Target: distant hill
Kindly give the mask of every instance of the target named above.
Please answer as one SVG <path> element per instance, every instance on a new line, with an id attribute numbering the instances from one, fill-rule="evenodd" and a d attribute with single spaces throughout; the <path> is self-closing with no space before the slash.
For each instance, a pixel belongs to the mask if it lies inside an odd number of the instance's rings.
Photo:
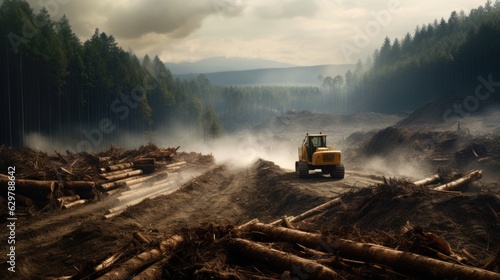
<path id="1" fill-rule="evenodd" d="M 283 68 L 258 69 L 238 71 L 229 71 L 210 73 L 204 73 L 213 85 L 239 86 L 250 85 L 276 85 L 299 86 L 317 86 L 321 84 L 317 77 L 321 75 L 324 77 L 329 76 L 334 77 L 338 75 L 342 76 L 349 70 L 353 71 L 356 66 L 352 64 L 342 64 L 338 65 L 302 66 Z M 189 80 L 195 78 L 198 74 L 173 75 L 184 80 Z"/>
<path id="2" fill-rule="evenodd" d="M 229 71 L 237 71 L 255 69 L 274 68 L 292 67 L 296 65 L 261 59 L 252 59 L 232 57 L 213 57 L 194 62 L 172 63 L 165 63 L 165 65 L 174 75 L 183 74 L 190 74 L 207 73 Z"/>

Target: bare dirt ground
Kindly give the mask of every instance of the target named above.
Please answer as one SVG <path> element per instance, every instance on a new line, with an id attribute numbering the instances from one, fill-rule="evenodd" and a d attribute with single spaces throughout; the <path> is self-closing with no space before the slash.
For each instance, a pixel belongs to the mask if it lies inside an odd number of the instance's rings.
<path id="1" fill-rule="evenodd" d="M 22 218 L 18 221 L 16 231 L 17 271 L 15 275 L 24 279 L 46 278 L 73 275 L 84 270 L 86 266 L 97 263 L 113 252 L 130 245 L 133 232 L 141 232 L 153 239 L 172 234 L 183 228 L 190 228 L 209 223 L 238 225 L 255 218 L 265 221 L 275 220 L 283 215 L 295 215 L 335 197 L 344 192 L 367 186 L 377 180 L 349 172 L 346 180 L 333 181 L 329 177 L 311 173 L 311 179 L 298 179 L 294 172 L 284 171 L 269 162 L 260 161 L 249 167 L 243 168 L 232 168 L 225 165 L 208 166 L 206 173 L 195 177 L 171 195 L 159 197 L 129 208 L 121 215 L 110 220 L 102 220 L 104 212 L 111 205 L 111 198 L 105 198 L 90 205 L 66 211 L 49 212 L 30 217 Z M 2 273 L 7 270 L 5 266 Z"/>
<path id="2" fill-rule="evenodd" d="M 469 159 L 464 168 L 488 163 L 488 172 L 495 170 L 498 156 L 495 149 L 489 148 L 487 155 L 477 155 L 479 150 L 470 145 L 484 138 L 452 134 L 417 134 L 398 129 L 369 131 L 372 124 L 377 122 L 376 129 L 381 129 L 401 119 L 395 116 L 362 115 L 357 117 L 363 132 L 350 138 L 341 133 L 336 139 L 343 145 L 352 145 L 352 149 L 345 153 L 358 159 L 348 158 L 345 179 L 335 180 L 317 173 L 311 173 L 308 179 L 300 179 L 286 166 L 282 168 L 271 161 L 259 159 L 245 165 L 235 165 L 230 162 L 200 165 L 186 173 L 176 192 L 145 201 L 129 208 L 119 216 L 106 220 L 102 219 L 106 209 L 114 203 L 111 197 L 104 197 L 85 206 L 72 209 L 49 211 L 19 217 L 16 226 L 16 273 L 7 272 L 7 248 L 3 245 L 0 257 L 0 279 L 55 279 L 71 275 L 73 279 L 95 279 L 104 274 L 106 270 L 96 273 L 93 268 L 116 252 L 124 253 L 118 264 L 142 251 L 153 248 L 162 240 L 176 234 L 188 235 L 191 241 L 176 251 L 172 260 L 162 265 L 162 278 L 167 279 L 301 279 L 301 274 L 295 275 L 274 269 L 272 264 L 252 261 L 236 256 L 225 247 L 226 236 L 234 236 L 233 228 L 256 218 L 265 223 L 272 222 L 284 216 L 294 216 L 339 196 L 342 204 L 296 224 L 299 229 L 352 240 L 378 244 L 435 257 L 435 252 L 427 251 L 415 243 L 415 237 L 401 231 L 405 227 L 434 233 L 448 241 L 454 252 L 468 251 L 472 256 L 467 264 L 482 267 L 500 248 L 500 222 L 496 216 L 500 211 L 500 188 L 492 175 L 487 183 L 481 181 L 462 188 L 462 194 L 437 192 L 424 188 L 415 188 L 411 181 L 422 178 L 415 175 L 431 175 L 441 163 L 426 166 L 439 155 L 437 147 L 446 148 L 446 154 L 451 156 L 445 164 L 450 167 L 457 158 L 454 153 Z M 302 113 L 275 120 L 258 130 L 280 127 L 280 134 L 271 136 L 279 141 L 293 137 L 309 123 L 332 122 L 328 127 L 333 133 L 335 125 L 349 120 L 320 115 L 315 122 L 313 113 Z M 336 268 L 345 279 L 420 279 L 415 276 L 380 268 L 375 265 L 363 264 L 342 265 Z M 401 158 L 364 164 L 374 157 L 373 150 L 381 152 L 384 145 L 397 148 L 400 155 L 412 155 L 412 163 L 420 161 L 427 167 L 419 172 L 407 172 L 402 179 L 386 179 L 396 175 L 389 172 L 402 163 Z M 411 144 L 425 136 L 433 140 L 431 150 Z M 268 242 L 268 246 L 299 253 L 296 246 Z M 153 242 L 145 245 L 133 237 L 134 233 L 140 233 Z M 346 134 L 354 132 L 353 121 L 339 130 Z M 277 150 L 273 144 L 264 150 L 271 158 Z M 497 143 L 491 135 L 484 143 L 489 147 Z M 7 232 L 3 230 L 1 240 L 7 240 Z M 5 218 L 1 220 L 0 227 L 6 228 Z M 406 169 L 400 169 L 397 173 L 404 173 Z"/>

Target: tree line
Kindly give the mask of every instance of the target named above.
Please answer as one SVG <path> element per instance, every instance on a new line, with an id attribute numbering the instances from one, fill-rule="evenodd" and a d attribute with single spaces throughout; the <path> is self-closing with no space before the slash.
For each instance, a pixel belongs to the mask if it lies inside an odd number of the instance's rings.
<path id="1" fill-rule="evenodd" d="M 489 0 L 483 5 L 470 11 L 468 15 L 463 11 L 453 11 L 447 19 L 437 19 L 430 23 L 416 26 L 413 33 L 408 32 L 403 38 L 386 38 L 380 48 L 374 51 L 373 56 L 368 58 L 365 63 L 358 61 L 355 72 L 348 71 L 345 76 L 327 77 L 319 77 L 325 90 L 337 96 L 337 108 L 348 108 L 348 112 L 371 111 L 393 113 L 409 110 L 413 110 L 427 102 L 448 95 L 472 95 L 480 85 L 491 88 L 500 81 L 500 1 L 496 0 L 494 4 Z"/>
<path id="2" fill-rule="evenodd" d="M 334 77 L 318 77 L 318 87 L 253 86 L 231 87 L 212 85 L 204 74 L 190 80 L 175 79 L 159 58 L 146 55 L 142 59 L 120 48 L 114 37 L 97 29 L 91 37 L 83 42 L 74 33 L 66 15 L 54 22 L 45 8 L 36 13 L 25 0 L 5 0 L 0 7 L 0 66 L 4 75 L 0 75 L 0 130 L 0 144 L 15 146 L 25 145 L 27 134 L 36 133 L 49 137 L 58 137 L 70 140 L 88 140 L 93 144 L 116 137 L 117 132 L 152 133 L 175 124 L 197 127 L 201 137 L 208 139 L 215 137 L 224 131 L 234 131 L 241 127 L 255 124 L 275 115 L 280 115 L 291 109 L 338 114 L 347 114 L 362 111 L 374 111 L 391 113 L 414 109 L 425 102 L 450 93 L 473 93 L 481 82 L 495 85 L 500 78 L 500 1 L 488 2 L 467 14 L 463 11 L 451 13 L 449 18 L 418 26 L 413 33 L 408 33 L 402 38 L 386 39 L 380 48 L 364 62 L 358 61 L 354 70 Z"/>
<path id="3" fill-rule="evenodd" d="M 302 101 L 317 93 L 317 89 L 296 87 L 246 87 L 242 88 L 213 86 L 203 74 L 190 81 L 175 79 L 158 56 L 139 59 L 135 54 L 122 50 L 113 36 L 96 29 L 94 34 L 83 43 L 75 34 L 66 15 L 54 22 L 45 8 L 36 13 L 25 0 L 5 0 L 0 7 L 0 66 L 4 75 L 0 76 L 0 88 L 1 92 L 0 117 L 1 143 L 13 146 L 26 145 L 26 136 L 33 132 L 48 137 L 58 137 L 64 140 L 84 140 L 94 146 L 113 139 L 118 131 L 149 134 L 173 124 L 179 124 L 198 127 L 201 135 L 208 139 L 215 137 L 225 130 L 236 130 L 240 124 L 256 122 L 285 110 L 287 106 L 298 106 Z"/>

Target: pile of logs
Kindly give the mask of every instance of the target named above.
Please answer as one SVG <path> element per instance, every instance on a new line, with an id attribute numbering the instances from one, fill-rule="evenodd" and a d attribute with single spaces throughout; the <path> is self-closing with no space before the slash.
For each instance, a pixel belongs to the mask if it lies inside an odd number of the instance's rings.
<path id="1" fill-rule="evenodd" d="M 43 209 L 54 208 L 65 209 L 84 204 L 97 198 L 101 195 L 110 195 L 114 193 L 148 181 L 153 179 L 157 180 L 168 175 L 168 173 L 185 165 L 185 161 L 173 163 L 173 159 L 179 147 L 175 148 L 159 148 L 152 144 L 140 147 L 136 150 L 127 151 L 113 147 L 107 151 L 95 155 L 83 152 L 77 154 L 69 152 L 64 156 L 56 151 L 54 156 L 50 156 L 45 153 L 26 148 L 16 149 L 1 147 L 0 152 L 1 157 L 0 164 L 6 171 L 8 166 L 16 166 L 15 182 L 17 200 L 22 206 L 31 207 L 37 206 Z M 6 186 L 9 180 L 8 176 L 0 174 L 0 185 Z M 1 195 L 5 195 L 2 191 Z"/>
<path id="2" fill-rule="evenodd" d="M 438 191 L 458 192 L 457 190 L 466 185 L 482 178 L 483 170 L 473 170 L 466 173 L 458 179 L 442 184 L 438 186 L 433 186 L 432 189 Z M 427 187 L 441 183 L 444 180 L 440 174 L 436 174 L 432 176 L 415 182 L 413 183 L 419 187 Z"/>
<path id="3" fill-rule="evenodd" d="M 405 279 L 410 278 L 435 279 L 500 279 L 500 274 L 493 271 L 499 264 L 500 252 L 482 267 L 474 267 L 449 258 L 439 259 L 375 244 L 354 241 L 333 236 L 299 230 L 292 224 L 341 206 L 342 201 L 337 198 L 294 217 L 284 217 L 276 222 L 265 224 L 256 219 L 230 229 L 222 237 L 214 232 L 202 234 L 206 239 L 198 242 L 218 253 L 206 254 L 215 257 L 224 252 L 227 256 L 217 260 L 197 264 L 185 278 L 214 279 L 235 279 L 250 278 L 269 279 L 279 277 L 283 279 L 345 279 L 365 269 L 378 271 L 387 278 Z M 126 259 L 123 252 L 117 252 L 97 265 L 91 273 L 95 276 L 102 275 L 97 279 L 156 279 L 163 279 L 169 275 L 164 274 L 176 259 L 182 259 L 183 264 L 188 261 L 181 258 L 195 247 L 194 256 L 202 253 L 203 249 L 195 246 L 192 235 L 181 234 L 153 242 L 139 233 L 135 233 L 134 238 L 150 248 Z M 450 255 L 444 249 L 440 255 Z M 221 263 L 224 259 L 232 261 L 225 264 Z M 441 239 L 442 244 L 447 242 Z M 432 234 L 435 239 L 439 238 Z"/>

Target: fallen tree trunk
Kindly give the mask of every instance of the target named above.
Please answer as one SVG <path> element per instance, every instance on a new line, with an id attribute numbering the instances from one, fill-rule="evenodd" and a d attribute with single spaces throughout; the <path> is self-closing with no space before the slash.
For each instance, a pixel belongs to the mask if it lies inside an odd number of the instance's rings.
<path id="1" fill-rule="evenodd" d="M 91 190 L 95 188 L 96 184 L 95 182 L 91 181 L 67 181 L 63 183 L 64 188 L 73 189 Z"/>
<path id="2" fill-rule="evenodd" d="M 135 169 L 139 169 L 143 170 L 143 172 L 147 174 L 149 173 L 153 173 L 155 170 L 155 158 L 140 158 L 133 161 Z"/>
<path id="3" fill-rule="evenodd" d="M 81 200 L 74 201 L 63 205 L 62 208 L 63 209 L 68 209 L 78 205 L 86 204 L 89 201 L 86 199 L 79 199 Z"/>
<path id="4" fill-rule="evenodd" d="M 133 163 L 131 162 L 127 163 L 125 163 L 109 166 L 105 168 L 107 172 L 117 171 L 118 170 L 122 170 L 124 169 L 133 167 Z"/>
<path id="5" fill-rule="evenodd" d="M 16 179 L 15 184 L 16 194 L 19 194 L 31 197 L 31 198 L 35 197 L 40 198 L 47 199 L 53 196 L 53 193 L 58 189 L 58 185 L 55 181 L 38 180 L 20 179 Z M 2 176 L 0 179 L 0 186 L 8 186 L 9 180 Z"/>
<path id="6" fill-rule="evenodd" d="M 22 204 L 28 207 L 32 206 L 33 204 L 33 200 L 31 198 L 21 195 L 16 195 L 17 199 L 16 200 L 20 202 Z"/>
<path id="7" fill-rule="evenodd" d="M 70 196 L 66 196 L 57 198 L 57 202 L 59 203 L 60 207 L 61 207 L 66 204 L 79 200 L 80 200 L 80 196 L 78 195 L 72 195 Z"/>
<path id="8" fill-rule="evenodd" d="M 184 237 L 177 235 L 165 240 L 161 242 L 159 248 L 152 249 L 141 253 L 128 260 L 122 264 L 117 268 L 107 273 L 99 278 L 97 279 L 104 280 L 110 280 L 129 279 L 134 273 L 147 265 L 159 260 L 163 256 L 179 247 L 184 241 Z"/>
<path id="9" fill-rule="evenodd" d="M 27 190 L 37 192 L 51 193 L 55 191 L 57 188 L 57 183 L 53 181 L 41 180 L 20 179 L 16 179 L 15 182 L 15 186 L 16 190 Z M 0 177 L 0 185 L 4 185 L 7 186 L 9 181 L 7 177 L 6 179 L 4 176 Z"/>
<path id="10" fill-rule="evenodd" d="M 339 275 L 333 270 L 314 261 L 302 258 L 295 255 L 264 246 L 258 243 L 239 238 L 235 238 L 230 241 L 230 245 L 239 252 L 240 255 L 244 255 L 252 259 L 258 260 L 264 263 L 272 263 L 272 267 L 276 269 L 293 271 L 295 273 L 298 267 L 301 274 L 306 274 L 313 279 L 338 279 Z"/>
<path id="11" fill-rule="evenodd" d="M 136 176 L 143 174 L 143 171 L 139 169 L 140 170 L 135 170 L 128 172 L 118 174 L 109 176 L 106 176 L 106 179 L 110 181 L 114 181 L 123 179 Z"/>
<path id="12" fill-rule="evenodd" d="M 442 179 L 440 175 L 438 174 L 436 174 L 431 177 L 427 178 L 414 182 L 414 183 L 417 187 L 421 187 L 430 185 L 439 183 Z"/>
<path id="13" fill-rule="evenodd" d="M 126 169 L 120 170 L 104 173 L 100 174 L 101 177 L 105 178 L 110 176 L 119 174 L 124 173 L 125 173 L 135 170 L 132 168 L 128 168 Z"/>
<path id="14" fill-rule="evenodd" d="M 298 243 L 313 248 L 332 253 L 338 253 L 341 257 L 389 266 L 397 271 L 408 273 L 422 277 L 444 279 L 460 279 L 483 280 L 500 279 L 500 274 L 479 268 L 460 265 L 426 257 L 412 253 L 400 251 L 379 245 L 362 243 L 341 239 L 332 239 L 328 240 L 319 234 L 314 234 L 286 228 L 273 226 L 260 223 L 255 223 L 249 226 L 249 230 L 258 231 L 267 235 L 272 239 Z"/>
<path id="15" fill-rule="evenodd" d="M 131 279 L 136 280 L 156 280 L 165 279 L 163 276 L 163 267 L 167 264 L 170 259 L 171 258 L 165 257 L 150 266 L 134 277 Z"/>
<path id="16" fill-rule="evenodd" d="M 126 181 L 121 180 L 119 181 L 111 182 L 102 184 L 98 187 L 100 187 L 100 191 L 108 191 L 120 188 L 126 186 Z"/>
<path id="17" fill-rule="evenodd" d="M 122 257 L 123 257 L 124 253 L 122 252 L 117 252 L 110 257 L 105 260 L 95 267 L 93 271 L 98 272 L 102 270 L 111 266 Z"/>
<path id="18" fill-rule="evenodd" d="M 340 198 L 336 198 L 332 200 L 320 205 L 305 212 L 299 215 L 293 217 L 289 217 L 288 222 L 291 222 L 289 223 L 300 221 L 320 213 L 321 212 L 326 210 L 329 208 L 334 207 L 341 204 L 342 202 Z M 282 218 L 271 223 L 273 225 L 278 225 L 282 222 Z"/>
<path id="19" fill-rule="evenodd" d="M 186 162 L 185 161 L 181 161 L 181 162 L 174 163 L 166 165 L 165 168 L 172 169 L 170 168 L 179 167 L 186 165 Z"/>
<path id="20" fill-rule="evenodd" d="M 480 179 L 482 178 L 482 171 L 480 170 L 476 170 L 472 172 L 461 178 L 438 187 L 434 188 L 434 190 L 446 190 L 451 191 L 449 190 L 454 190 L 462 186 Z"/>

